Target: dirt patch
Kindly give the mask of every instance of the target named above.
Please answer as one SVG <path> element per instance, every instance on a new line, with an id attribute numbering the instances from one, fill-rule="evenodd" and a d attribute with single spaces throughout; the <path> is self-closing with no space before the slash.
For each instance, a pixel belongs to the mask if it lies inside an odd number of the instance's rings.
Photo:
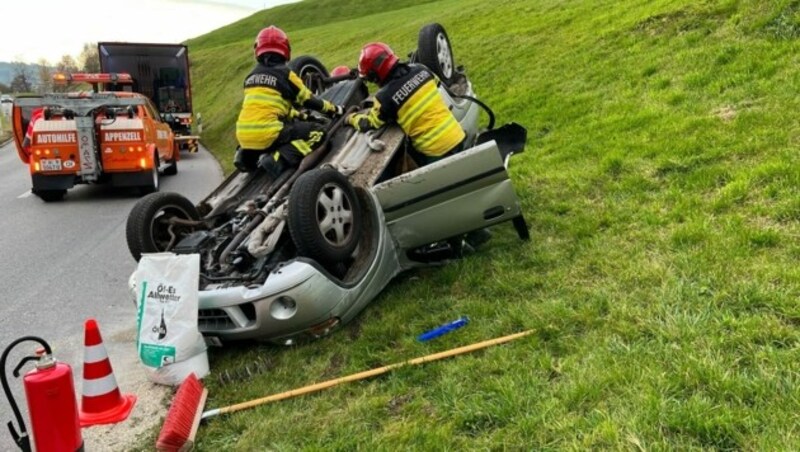
<path id="1" fill-rule="evenodd" d="M 406 405 L 412 398 L 412 394 L 405 394 L 405 395 L 393 397 L 387 404 L 387 409 L 390 415 L 395 416 L 400 414 L 404 405 Z"/>
<path id="2" fill-rule="evenodd" d="M 216 378 L 220 385 L 224 385 L 248 381 L 257 376 L 268 372 L 276 366 L 270 357 L 256 357 L 253 361 L 244 365 L 234 369 L 227 369 L 216 372 Z"/>
<path id="3" fill-rule="evenodd" d="M 328 366 L 324 371 L 321 378 L 328 379 L 336 377 L 341 376 L 341 370 L 344 364 L 344 360 L 340 354 L 335 354 L 330 358 L 330 362 Z"/>
<path id="4" fill-rule="evenodd" d="M 728 105 L 729 106 L 724 106 L 717 109 L 712 112 L 712 114 L 720 119 L 725 122 L 729 122 L 733 120 L 737 115 L 737 111 L 734 106 Z"/>

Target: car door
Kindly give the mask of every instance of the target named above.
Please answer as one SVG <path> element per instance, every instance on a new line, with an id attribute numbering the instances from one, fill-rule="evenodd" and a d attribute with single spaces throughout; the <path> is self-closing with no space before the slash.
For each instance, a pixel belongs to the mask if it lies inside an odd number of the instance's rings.
<path id="1" fill-rule="evenodd" d="M 514 219 L 521 238 L 527 238 L 527 228 L 522 232 L 520 226 L 524 224 L 520 203 L 505 167 L 501 153 L 495 141 L 490 141 L 376 185 L 373 189 L 383 210 L 390 233 L 402 249 L 410 249 L 456 236 L 464 233 Z"/>
<path id="2" fill-rule="evenodd" d="M 173 148 L 171 129 L 167 123 L 163 122 L 159 113 L 154 104 L 148 99 L 145 105 L 148 118 L 146 120 L 153 129 L 153 139 L 159 152 L 159 157 L 162 162 L 173 158 L 172 154 Z"/>

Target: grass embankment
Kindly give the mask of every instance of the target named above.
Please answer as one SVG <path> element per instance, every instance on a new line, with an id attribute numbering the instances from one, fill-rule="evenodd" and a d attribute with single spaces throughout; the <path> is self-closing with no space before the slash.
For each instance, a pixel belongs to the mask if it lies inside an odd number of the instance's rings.
<path id="1" fill-rule="evenodd" d="M 315 9 L 320 19 L 305 27 L 291 14 L 322 3 L 311 0 L 248 20 L 237 41 L 229 39 L 236 27 L 195 40 L 191 49 L 198 109 L 208 124 L 205 140 L 229 164 L 243 77 L 251 67 L 251 39 L 263 24 L 289 22 L 294 53 L 314 53 L 329 65 L 354 64 L 362 43 L 381 38 L 403 53 L 413 48 L 419 26 L 434 20 L 446 25 L 459 63 L 467 67 L 477 91 L 503 121 L 515 120 L 529 127 L 528 152 L 513 159 L 511 172 L 532 230 L 532 241 L 521 245 L 509 225 L 495 228 L 495 239 L 475 256 L 445 267 L 401 275 L 351 326 L 317 343 L 287 349 L 253 345 L 229 348 L 211 355 L 215 376 L 227 371 L 234 375 L 223 383 L 209 378 L 211 408 L 528 328 L 536 330 L 534 338 L 448 361 L 402 370 L 385 377 L 217 419 L 199 430 L 200 450 L 323 449 L 622 448 L 627 449 L 800 449 L 798 432 L 800 351 L 800 268 L 800 195 L 800 108 L 798 65 L 799 7 L 793 1 L 756 2 L 732 1 L 449 0 L 362 16 Z M 429 344 L 416 343 L 416 334 L 462 315 L 472 317 L 469 326 Z M 264 370 L 248 377 L 247 367 Z"/>

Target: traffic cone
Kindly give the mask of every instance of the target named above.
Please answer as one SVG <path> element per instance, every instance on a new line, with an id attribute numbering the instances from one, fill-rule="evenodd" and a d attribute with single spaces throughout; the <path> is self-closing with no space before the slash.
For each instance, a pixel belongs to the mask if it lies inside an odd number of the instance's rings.
<path id="1" fill-rule="evenodd" d="M 85 323 L 85 344 L 81 406 L 79 415 L 81 427 L 121 422 L 128 417 L 136 402 L 136 396 L 132 394 L 121 395 L 104 345 L 95 319 L 88 319 Z"/>

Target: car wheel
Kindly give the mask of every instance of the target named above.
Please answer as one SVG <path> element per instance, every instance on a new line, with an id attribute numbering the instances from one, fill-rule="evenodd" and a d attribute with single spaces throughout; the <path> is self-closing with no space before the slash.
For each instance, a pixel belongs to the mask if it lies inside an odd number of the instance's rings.
<path id="1" fill-rule="evenodd" d="M 32 192 L 42 199 L 45 202 L 54 202 L 62 200 L 66 194 L 66 190 L 60 189 L 62 190 L 36 190 Z"/>
<path id="2" fill-rule="evenodd" d="M 195 206 L 186 198 L 176 193 L 165 192 L 151 194 L 139 200 L 129 214 L 126 225 L 126 240 L 132 256 L 138 262 L 143 253 L 148 253 L 168 251 L 184 237 L 194 231 L 195 227 L 184 225 L 173 225 L 171 231 L 169 219 L 176 218 L 187 220 L 199 220 L 199 215 Z"/>
<path id="3" fill-rule="evenodd" d="M 151 193 L 158 192 L 160 186 L 159 165 L 159 158 L 157 153 L 155 153 L 154 158 L 154 163 L 151 172 L 149 181 L 146 184 L 139 187 L 139 190 L 142 195 L 146 195 Z"/>
<path id="4" fill-rule="evenodd" d="M 299 255 L 311 258 L 325 264 L 333 264 L 344 261 L 354 252 L 359 240 L 363 221 L 357 196 L 353 187 L 344 175 L 331 168 L 310 170 L 296 180 L 290 192 L 288 222 L 289 230 Z"/>
<path id="5" fill-rule="evenodd" d="M 168 166 L 165 167 L 164 171 L 164 175 L 170 175 L 168 176 L 176 175 L 178 172 L 178 168 L 177 159 L 173 158 L 173 159 L 167 161 Z M 179 152 L 179 149 L 178 151 L 175 152 Z"/>
<path id="6" fill-rule="evenodd" d="M 418 40 L 418 47 L 416 53 L 416 60 L 427 67 L 432 71 L 448 86 L 454 79 L 455 69 L 452 48 L 446 32 L 442 26 L 436 22 L 425 26 L 420 30 Z"/>
<path id="7" fill-rule="evenodd" d="M 288 67 L 294 71 L 302 80 L 305 85 L 316 95 L 321 94 L 328 86 L 322 79 L 329 77 L 329 73 L 325 66 L 317 59 L 313 57 L 304 55 L 296 58 L 292 60 L 288 63 Z"/>

